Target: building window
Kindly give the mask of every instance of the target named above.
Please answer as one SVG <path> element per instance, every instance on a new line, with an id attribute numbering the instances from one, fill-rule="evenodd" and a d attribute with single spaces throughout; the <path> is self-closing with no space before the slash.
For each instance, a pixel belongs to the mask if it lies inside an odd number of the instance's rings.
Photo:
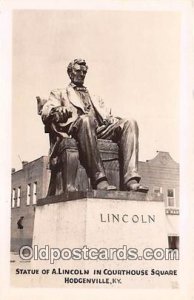
<path id="1" fill-rule="evenodd" d="M 33 187 L 33 204 L 36 204 L 37 202 L 37 182 L 34 182 Z"/>
<path id="2" fill-rule="evenodd" d="M 16 200 L 16 190 L 15 187 L 12 191 L 12 208 L 16 207 L 15 206 Z"/>
<path id="3" fill-rule="evenodd" d="M 20 207 L 21 199 L 21 188 L 20 186 L 17 190 L 17 205 L 16 203 L 17 207 Z"/>
<path id="4" fill-rule="evenodd" d="M 174 207 L 176 206 L 175 199 L 175 190 L 173 189 L 168 189 L 167 192 L 167 207 Z"/>
<path id="5" fill-rule="evenodd" d="M 31 184 L 28 184 L 27 187 L 27 201 L 26 205 L 30 205 L 31 189 Z"/>
<path id="6" fill-rule="evenodd" d="M 160 195 L 162 192 L 162 187 L 159 187 L 157 186 L 153 188 L 153 193 L 158 194 L 156 195 Z"/>
<path id="7" fill-rule="evenodd" d="M 179 249 L 179 236 L 168 236 L 168 243 L 169 249 L 174 249 L 172 250 Z"/>

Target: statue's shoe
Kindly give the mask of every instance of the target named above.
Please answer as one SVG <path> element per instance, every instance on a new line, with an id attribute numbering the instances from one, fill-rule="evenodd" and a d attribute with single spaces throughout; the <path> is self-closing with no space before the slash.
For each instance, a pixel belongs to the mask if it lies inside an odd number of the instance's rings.
<path id="1" fill-rule="evenodd" d="M 112 185 L 108 185 L 108 186 L 101 188 L 97 188 L 97 190 L 111 191 L 114 191 L 118 189 L 116 187 Z"/>
<path id="2" fill-rule="evenodd" d="M 142 192 L 147 193 L 149 191 L 149 187 L 141 185 L 140 185 L 137 190 L 138 192 Z"/>
<path id="3" fill-rule="evenodd" d="M 111 185 L 109 185 L 107 181 L 102 181 L 98 183 L 96 188 L 97 190 L 101 190 L 110 191 L 117 190 L 117 188 L 115 186 Z"/>
<path id="4" fill-rule="evenodd" d="M 126 189 L 129 191 L 135 191 L 147 193 L 149 191 L 149 187 L 142 185 L 139 183 L 132 181 L 134 182 L 130 181 L 132 182 L 129 181 L 126 185 Z"/>
<path id="5" fill-rule="evenodd" d="M 108 185 L 106 189 L 104 190 L 110 191 L 117 190 L 117 188 L 116 187 L 112 185 Z"/>

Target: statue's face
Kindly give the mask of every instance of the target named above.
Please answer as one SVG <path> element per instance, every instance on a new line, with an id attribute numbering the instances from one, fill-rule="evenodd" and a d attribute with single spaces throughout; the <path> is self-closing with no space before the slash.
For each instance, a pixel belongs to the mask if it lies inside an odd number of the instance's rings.
<path id="1" fill-rule="evenodd" d="M 72 82 L 76 85 L 78 86 L 82 86 L 84 82 L 87 71 L 87 67 L 83 65 L 75 64 L 72 69 L 72 72 L 70 77 Z"/>

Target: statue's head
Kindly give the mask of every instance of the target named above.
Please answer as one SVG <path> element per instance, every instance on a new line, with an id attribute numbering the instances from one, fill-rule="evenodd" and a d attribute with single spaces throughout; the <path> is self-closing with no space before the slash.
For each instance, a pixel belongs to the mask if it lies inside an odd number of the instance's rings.
<path id="1" fill-rule="evenodd" d="M 70 62 L 67 68 L 67 72 L 71 80 L 71 82 L 78 86 L 82 86 L 84 83 L 85 77 L 88 69 L 88 65 L 87 67 L 85 60 L 81 59 L 75 59 L 71 62 Z"/>

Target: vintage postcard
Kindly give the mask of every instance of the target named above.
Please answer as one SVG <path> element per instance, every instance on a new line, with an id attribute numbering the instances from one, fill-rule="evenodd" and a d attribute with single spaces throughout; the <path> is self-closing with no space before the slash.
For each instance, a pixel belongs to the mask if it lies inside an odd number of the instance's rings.
<path id="1" fill-rule="evenodd" d="M 193 62 L 192 45 L 192 2 L 168 1 L 161 6 L 154 1 L 143 2 L 112 2 L 105 5 L 60 5 L 5 6 L 2 10 L 2 21 L 8 33 L 2 40 L 7 46 L 7 53 L 4 46 L 1 50 L 5 58 L 2 75 L 7 80 L 3 91 L 10 101 L 4 107 L 10 118 L 3 128 L 5 137 L 11 135 L 9 148 L 12 161 L 7 161 L 11 175 L 5 172 L 9 188 L 9 199 L 5 199 L 4 213 L 2 224 L 6 222 L 8 235 L 3 252 L 10 260 L 2 263 L 6 274 L 2 291 L 10 299 L 16 299 L 19 290 L 31 300 L 37 293 L 49 299 L 58 293 L 59 297 L 112 297 L 133 297 L 138 300 L 156 297 L 160 299 L 192 299 L 192 218 L 189 214 L 193 207 L 188 199 L 192 197 L 191 167 L 194 156 L 190 116 L 192 112 L 192 74 L 191 67 Z"/>

